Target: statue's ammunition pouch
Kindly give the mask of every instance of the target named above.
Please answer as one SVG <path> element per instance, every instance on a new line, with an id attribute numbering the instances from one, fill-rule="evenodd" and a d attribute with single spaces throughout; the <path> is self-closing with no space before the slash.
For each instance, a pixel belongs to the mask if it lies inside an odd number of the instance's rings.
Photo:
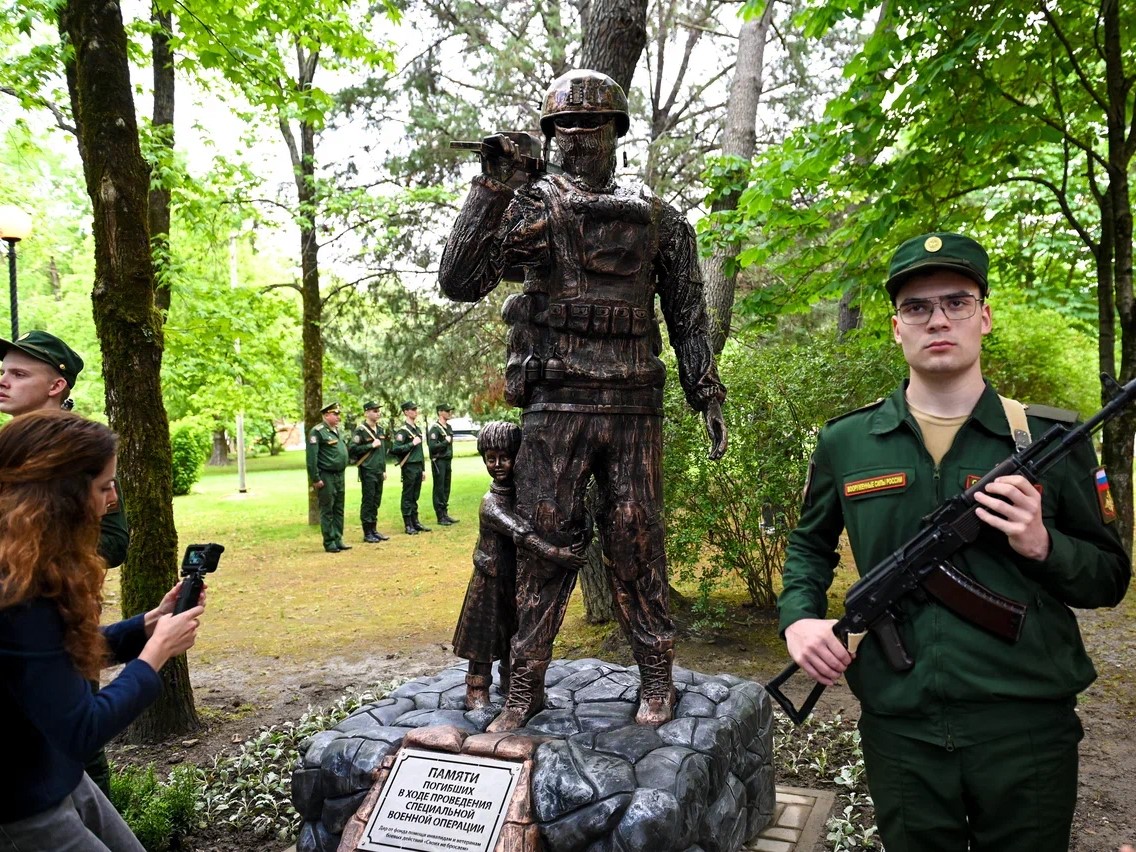
<path id="1" fill-rule="evenodd" d="M 649 335 L 657 324 L 652 311 L 646 308 L 615 304 L 572 302 L 552 302 L 546 311 L 537 314 L 534 318 L 535 322 L 557 331 L 565 331 L 583 336 L 594 337 L 627 336 L 642 337 Z"/>

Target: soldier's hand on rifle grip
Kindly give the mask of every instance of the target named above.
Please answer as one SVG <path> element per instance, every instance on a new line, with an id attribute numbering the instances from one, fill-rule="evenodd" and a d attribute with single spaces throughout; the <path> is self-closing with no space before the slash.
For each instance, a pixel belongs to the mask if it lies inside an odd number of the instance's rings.
<path id="1" fill-rule="evenodd" d="M 851 663 L 854 657 L 833 632 L 834 619 L 800 619 L 789 626 L 785 632 L 787 648 L 792 658 L 810 677 L 826 686 L 834 684 Z"/>
<path id="2" fill-rule="evenodd" d="M 1029 480 L 1020 475 L 1010 475 L 997 478 L 986 486 L 984 491 L 977 491 L 973 497 L 981 506 L 974 512 L 978 518 L 988 525 L 1005 533 L 1009 544 L 1017 553 L 1029 559 L 1041 561 L 1048 557 L 1051 547 L 1051 539 L 1043 521 L 1041 494 Z"/>
<path id="3" fill-rule="evenodd" d="M 508 183 L 516 171 L 518 165 L 517 148 L 513 141 L 503 134 L 495 134 L 482 140 L 481 160 L 483 173 L 503 183 Z"/>
<path id="4" fill-rule="evenodd" d="M 708 456 L 709 460 L 719 460 L 725 455 L 728 445 L 727 427 L 721 411 L 721 404 L 716 400 L 712 400 L 704 412 L 704 419 L 711 446 Z"/>

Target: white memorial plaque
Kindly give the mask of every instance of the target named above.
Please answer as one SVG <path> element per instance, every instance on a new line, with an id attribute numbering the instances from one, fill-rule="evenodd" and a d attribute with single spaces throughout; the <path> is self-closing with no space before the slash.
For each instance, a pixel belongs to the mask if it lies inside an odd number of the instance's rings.
<path id="1" fill-rule="evenodd" d="M 418 850 L 422 852 L 491 852 L 496 843 L 523 764 L 492 759 L 405 748 L 400 751 L 358 846 L 358 850 Z"/>

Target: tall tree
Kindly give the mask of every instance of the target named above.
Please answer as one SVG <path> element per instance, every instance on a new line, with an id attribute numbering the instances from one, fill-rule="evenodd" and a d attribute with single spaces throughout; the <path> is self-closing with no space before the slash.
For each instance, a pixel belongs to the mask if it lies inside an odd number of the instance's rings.
<path id="1" fill-rule="evenodd" d="M 217 69 L 252 105 L 260 119 L 269 119 L 278 127 L 292 165 L 295 199 L 284 202 L 298 231 L 298 255 L 302 274 L 297 285 L 302 301 L 302 359 L 304 420 L 307 429 L 319 422 L 323 400 L 325 295 L 320 282 L 321 219 L 334 188 L 322 183 L 318 175 L 317 136 L 325 126 L 334 100 L 314 83 L 318 70 L 390 68 L 391 52 L 377 43 L 371 32 L 382 18 L 398 19 L 400 13 L 390 0 L 381 6 L 382 17 L 377 17 L 369 6 L 322 0 L 299 4 L 271 0 L 179 4 L 182 35 L 203 64 Z M 308 523 L 319 523 L 316 494 L 309 492 Z"/>
<path id="2" fill-rule="evenodd" d="M 132 530 L 127 566 L 147 566 L 147 570 L 127 570 L 123 576 L 123 611 L 127 616 L 152 608 L 176 579 L 177 540 L 172 508 L 172 462 L 168 426 L 160 384 L 163 339 L 161 316 L 154 304 L 155 280 L 148 225 L 149 168 L 141 153 L 127 57 L 127 41 L 119 4 L 113 0 L 70 0 L 58 9 L 60 35 L 69 46 L 66 73 L 88 192 L 94 209 L 95 279 L 92 295 L 96 327 L 102 351 L 107 413 L 112 428 L 120 435 L 119 467 Z M 130 736 L 141 741 L 156 741 L 191 729 L 198 724 L 184 655 L 162 667 L 163 695 L 132 726 Z"/>
<path id="3" fill-rule="evenodd" d="M 744 21 L 739 34 L 736 63 L 727 106 L 721 156 L 727 164 L 732 160 L 735 170 L 744 174 L 744 169 L 737 169 L 737 165 L 748 163 L 755 153 L 757 109 L 763 83 L 765 47 L 773 21 L 774 0 L 768 0 L 760 15 Z M 734 261 L 738 249 L 736 245 L 717 244 L 702 264 L 708 313 L 711 321 L 712 346 L 715 353 L 721 353 L 730 329 L 737 273 Z M 716 194 L 712 203 L 712 213 L 735 209 L 743 186 L 733 182 L 722 192 Z"/>

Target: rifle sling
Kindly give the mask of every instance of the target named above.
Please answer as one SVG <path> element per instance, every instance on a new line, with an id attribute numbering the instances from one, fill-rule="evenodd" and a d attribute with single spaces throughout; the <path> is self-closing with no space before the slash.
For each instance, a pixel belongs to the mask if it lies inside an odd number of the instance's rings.
<path id="1" fill-rule="evenodd" d="M 1019 639 L 1026 612 L 1024 605 L 995 593 L 947 562 L 939 562 L 922 581 L 921 585 L 934 599 L 961 618 L 990 633 L 1011 643 Z"/>

